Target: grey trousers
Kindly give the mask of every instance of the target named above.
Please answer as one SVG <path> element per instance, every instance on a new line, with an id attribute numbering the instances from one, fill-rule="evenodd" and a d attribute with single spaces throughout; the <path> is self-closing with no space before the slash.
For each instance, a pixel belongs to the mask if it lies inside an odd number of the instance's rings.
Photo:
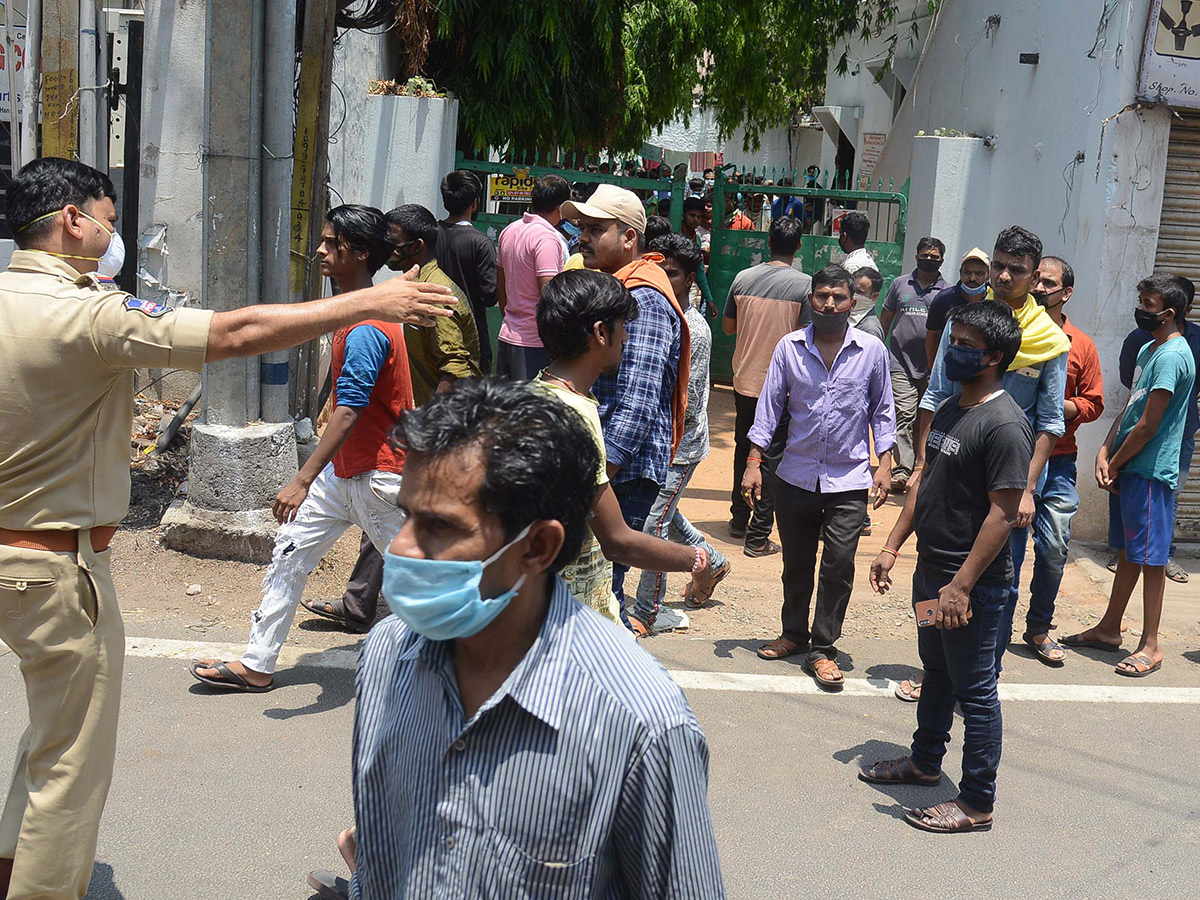
<path id="1" fill-rule="evenodd" d="M 891 373 L 896 417 L 896 435 L 897 441 L 896 458 L 893 469 L 893 480 L 906 481 L 912 474 L 915 457 L 914 451 L 916 424 L 919 404 L 928 385 L 928 378 L 912 379 L 904 372 L 893 369 Z"/>

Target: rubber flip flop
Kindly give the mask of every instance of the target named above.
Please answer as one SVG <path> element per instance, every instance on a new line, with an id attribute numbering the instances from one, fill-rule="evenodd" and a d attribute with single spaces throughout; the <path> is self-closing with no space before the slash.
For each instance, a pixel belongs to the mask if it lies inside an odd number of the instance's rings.
<path id="1" fill-rule="evenodd" d="M 1081 632 L 1080 634 L 1066 636 L 1059 639 L 1060 645 L 1075 649 L 1093 649 L 1111 652 L 1121 652 L 1122 647 L 1120 643 L 1114 644 L 1107 642 L 1089 639 L 1084 639 Z"/>
<path id="2" fill-rule="evenodd" d="M 193 676 L 202 683 L 218 689 L 235 692 L 262 693 L 272 690 L 274 686 L 273 681 L 264 686 L 252 685 L 222 662 L 211 665 L 194 659 L 189 666 L 189 670 Z M 201 675 L 197 671 L 201 668 L 213 668 L 222 676 L 220 679 Z"/>
<path id="3" fill-rule="evenodd" d="M 918 692 L 921 686 L 909 680 L 904 680 L 898 684 L 894 690 L 894 694 L 896 698 L 904 702 L 911 703 L 919 702 L 920 698 Z"/>
<path id="4" fill-rule="evenodd" d="M 1155 662 L 1149 657 L 1144 654 L 1135 654 L 1128 657 L 1119 664 L 1114 670 L 1116 674 L 1127 677 L 1140 678 L 1145 677 L 1159 670 L 1162 664 L 1162 660 Z M 1132 660 L 1146 664 L 1149 667 L 1141 671 L 1135 668 L 1131 669 L 1124 669 L 1120 667 L 1129 661 Z"/>
<path id="5" fill-rule="evenodd" d="M 305 609 L 314 614 L 338 623 L 348 630 L 355 633 L 364 634 L 370 631 L 370 624 L 352 619 L 345 614 L 342 602 L 340 598 L 329 602 L 324 600 L 311 601 L 301 600 L 301 606 Z M 335 611 L 330 611 L 324 608 L 326 605 L 333 606 Z"/>
<path id="6" fill-rule="evenodd" d="M 347 900 L 349 893 L 349 883 L 346 879 L 336 876 L 330 871 L 323 869 L 312 871 L 307 877 L 307 884 L 324 900 Z"/>
<path id="7" fill-rule="evenodd" d="M 1058 648 L 1061 652 L 1062 647 L 1048 635 L 1046 640 L 1039 644 L 1034 642 L 1030 634 L 1026 633 L 1022 637 L 1022 641 L 1033 650 L 1038 659 L 1048 666 L 1055 667 L 1062 667 L 1065 663 L 1065 657 L 1055 658 L 1048 654 L 1053 650 Z"/>

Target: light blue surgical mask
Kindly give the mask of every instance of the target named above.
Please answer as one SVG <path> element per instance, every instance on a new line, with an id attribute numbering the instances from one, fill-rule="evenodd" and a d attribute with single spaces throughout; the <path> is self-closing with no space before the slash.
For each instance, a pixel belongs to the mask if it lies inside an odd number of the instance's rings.
<path id="1" fill-rule="evenodd" d="M 483 630 L 504 610 L 523 584 L 526 577 L 523 573 L 511 589 L 493 598 L 482 598 L 479 587 L 484 570 L 529 533 L 531 524 L 485 560 L 445 560 L 407 557 L 388 552 L 385 557 L 382 589 L 386 603 L 392 612 L 412 630 L 430 639 L 443 641 L 473 636 Z"/>
<path id="2" fill-rule="evenodd" d="M 968 296 L 978 296 L 983 294 L 986 292 L 988 285 L 987 281 L 977 287 L 973 288 L 968 287 L 960 282 L 959 286 L 961 291 Z"/>

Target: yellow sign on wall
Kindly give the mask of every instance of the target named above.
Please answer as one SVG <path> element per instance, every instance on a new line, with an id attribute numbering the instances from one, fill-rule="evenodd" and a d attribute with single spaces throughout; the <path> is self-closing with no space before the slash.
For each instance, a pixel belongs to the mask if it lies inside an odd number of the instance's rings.
<path id="1" fill-rule="evenodd" d="M 537 180 L 534 176 L 527 174 L 517 174 L 513 175 L 491 175 L 490 180 L 489 198 L 494 202 L 518 202 L 527 203 L 531 202 L 532 189 Z"/>

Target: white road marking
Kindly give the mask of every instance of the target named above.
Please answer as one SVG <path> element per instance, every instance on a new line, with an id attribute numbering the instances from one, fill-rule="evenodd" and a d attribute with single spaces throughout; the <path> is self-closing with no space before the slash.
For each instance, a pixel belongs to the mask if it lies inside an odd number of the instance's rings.
<path id="1" fill-rule="evenodd" d="M 1200 687 L 1160 687 L 1144 685 L 1093 685 L 1000 683 L 1001 700 L 1038 702 L 1200 704 Z M 809 676 L 678 670 L 671 670 L 669 674 L 683 690 L 697 690 L 804 695 L 827 695 Z M 215 658 L 227 661 L 239 659 L 245 650 L 245 644 L 219 643 L 152 638 L 127 637 L 126 652 L 128 656 L 182 660 Z M 317 650 L 286 647 L 280 653 L 279 668 L 299 666 L 351 670 L 357 665 L 358 651 L 339 649 Z M 831 696 L 890 698 L 897 683 L 889 680 L 848 678 L 842 691 Z"/>

